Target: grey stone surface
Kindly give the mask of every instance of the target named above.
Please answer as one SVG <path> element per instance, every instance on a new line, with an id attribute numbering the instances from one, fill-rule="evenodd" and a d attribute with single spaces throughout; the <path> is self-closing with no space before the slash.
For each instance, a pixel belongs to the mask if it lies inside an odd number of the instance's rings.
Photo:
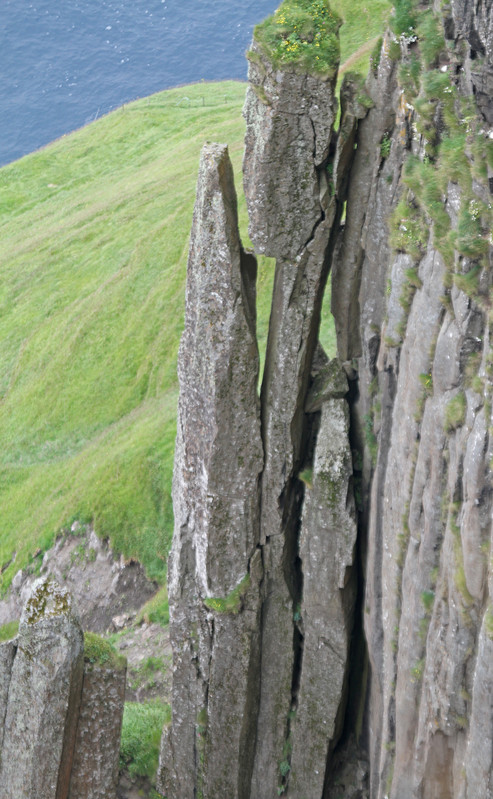
<path id="1" fill-rule="evenodd" d="M 350 639 L 352 633 L 356 584 L 353 562 L 357 531 L 352 484 L 353 467 L 349 439 L 349 411 L 345 399 L 330 399 L 322 406 L 320 427 L 316 443 L 312 483 L 305 495 L 299 550 L 303 575 L 303 592 L 299 615 L 304 644 L 296 714 L 291 733 L 292 744 L 291 771 L 287 795 L 293 798 L 303 796 L 307 799 L 319 799 L 323 794 L 327 765 L 340 734 L 344 710 Z"/>
<path id="2" fill-rule="evenodd" d="M 247 122 L 244 164 L 244 179 L 252 239 L 257 250 L 276 256 L 277 260 L 261 398 L 263 439 L 265 456 L 262 480 L 260 535 L 265 570 L 262 618 L 260 693 L 255 760 L 252 781 L 252 794 L 261 799 L 275 795 L 280 782 L 279 767 L 285 749 L 292 698 L 291 689 L 296 660 L 294 645 L 293 606 L 296 601 L 295 557 L 300 498 L 296 475 L 301 466 L 306 433 L 304 409 L 316 344 L 321 305 L 331 257 L 331 232 L 338 222 L 342 206 L 328 190 L 326 170 L 318 168 L 328 156 L 331 124 L 336 114 L 331 83 L 292 72 L 273 72 L 267 61 L 260 71 L 265 79 L 263 86 L 270 99 L 267 107 L 250 85 L 245 107 Z M 260 80 L 259 63 L 251 61 L 250 84 Z M 313 116 L 322 101 L 326 103 L 322 122 Z"/>
<path id="3" fill-rule="evenodd" d="M 34 585 L 20 621 L 17 651 L 13 664 L 5 719 L 0 781 L 3 799 L 67 799 L 82 681 L 83 659 L 83 637 L 79 622 L 73 611 L 70 594 L 52 581 L 40 578 Z"/>
<path id="4" fill-rule="evenodd" d="M 118 780 L 120 741 L 125 696 L 126 664 L 123 659 L 117 664 L 113 661 L 101 664 L 91 662 L 85 657 L 81 700 L 77 726 L 77 732 L 70 780 L 69 799 L 116 799 L 116 791 Z"/>
<path id="5" fill-rule="evenodd" d="M 305 413 L 312 413 L 321 410 L 324 403 L 331 398 L 344 398 L 347 394 L 349 389 L 347 377 L 345 372 L 341 366 L 339 359 L 333 359 L 317 373 L 309 390 L 305 404 Z"/>
<path id="6" fill-rule="evenodd" d="M 193 788 L 212 798 L 272 799 L 276 794 L 314 799 L 470 799 L 491 796 L 491 641 L 493 634 L 491 547 L 493 500 L 491 423 L 490 270 L 482 269 L 479 295 L 472 299 L 451 282 L 450 269 L 465 274 L 472 263 L 456 252 L 445 260 L 436 245 L 433 219 L 423 210 L 425 226 L 420 256 L 391 252 L 388 221 L 404 189 L 402 170 L 409 153 L 424 160 L 428 144 L 417 126 L 417 111 L 398 83 L 398 63 L 389 57 L 392 35 L 385 37 L 380 62 L 366 84 L 373 103 L 367 114 L 355 85 L 346 83 L 339 136 L 329 134 L 334 111 L 330 83 L 317 87 L 297 72 L 275 70 L 254 43 L 245 113 L 247 129 L 244 169 L 251 238 L 257 250 L 277 258 L 261 403 L 264 454 L 257 557 L 262 560 L 261 608 L 249 586 L 240 603 L 244 616 L 207 616 L 175 601 L 176 728 L 184 733 L 168 740 L 182 780 L 181 739 L 187 762 L 216 760 L 216 782 L 203 770 L 202 782 L 177 783 L 176 797 L 189 798 Z M 493 120 L 491 97 L 492 4 L 453 0 L 450 8 L 434 2 L 435 11 L 443 14 L 448 47 L 442 56 L 460 94 L 474 95 L 485 137 Z M 245 759 L 249 773 L 236 794 L 216 753 L 227 712 L 221 705 L 221 694 L 238 715 L 245 695 L 236 696 L 230 676 L 230 652 L 223 654 L 227 675 L 211 653 L 217 641 L 244 635 L 249 643 L 241 667 L 252 698 L 245 724 L 253 735 Z M 316 355 L 320 305 L 329 266 L 339 357 L 350 380 L 331 387 L 328 367 Z M 195 511 L 191 504 L 179 509 L 179 532 L 170 570 L 182 596 L 206 596 L 207 578 L 197 590 L 196 544 L 183 534 Z M 363 620 L 354 619 L 353 549 L 356 538 L 349 475 L 353 466 L 358 484 L 359 576 Z M 449 180 L 440 184 L 444 208 L 455 231 L 460 221 L 463 187 Z M 320 478 L 335 468 L 337 451 L 343 454 L 346 481 L 333 508 Z M 475 178 L 470 189 L 487 204 L 489 188 Z M 191 708 L 215 708 L 190 724 Z M 355 655 L 352 669 L 347 664 L 351 629 Z M 416 47 L 403 36 L 400 44 L 408 56 Z M 342 410 L 346 392 L 350 406 L 349 422 Z M 246 574 L 241 558 L 234 585 Z M 413 269 L 415 291 L 408 291 L 409 269 Z M 341 206 L 347 197 L 346 218 L 341 225 Z M 382 138 L 387 137 L 391 147 L 382 153 Z"/>
<path id="7" fill-rule="evenodd" d="M 256 251 L 274 257 L 293 261 L 302 251 L 313 235 L 315 226 L 320 216 L 320 200 L 321 190 L 318 173 L 328 158 L 331 130 L 335 118 L 336 106 L 334 99 L 335 78 L 326 80 L 292 70 L 279 70 L 274 68 L 254 39 L 249 58 L 249 83 L 244 110 L 246 122 L 245 154 L 243 170 L 245 193 L 250 220 L 249 233 Z"/>
<path id="8" fill-rule="evenodd" d="M 4 731 L 5 718 L 7 710 L 8 695 L 14 658 L 17 648 L 17 640 L 0 643 L 0 768 L 1 766 L 2 750 Z"/>
<path id="9" fill-rule="evenodd" d="M 255 712 L 259 654 L 257 641 L 262 565 L 255 553 L 259 538 L 258 517 L 259 475 L 263 465 L 258 394 L 258 355 L 255 334 L 255 259 L 243 251 L 238 235 L 236 194 L 226 146 L 208 144 L 202 151 L 188 263 L 185 326 L 179 357 L 180 394 L 173 491 L 175 527 L 169 566 L 170 628 L 174 654 L 172 702 L 173 712 L 172 726 L 162 745 L 160 785 L 169 798 L 191 796 L 200 789 L 204 798 L 246 796 L 249 784 L 254 736 L 250 719 Z M 221 688 L 231 705 L 221 699 Z"/>

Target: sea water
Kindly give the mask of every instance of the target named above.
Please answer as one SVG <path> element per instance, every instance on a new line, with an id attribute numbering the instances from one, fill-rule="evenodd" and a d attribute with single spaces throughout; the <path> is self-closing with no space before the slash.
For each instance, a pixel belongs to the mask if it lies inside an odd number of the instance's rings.
<path id="1" fill-rule="evenodd" d="M 278 0 L 129 0 L 0 0 L 0 165 L 5 164 L 91 121 L 124 103 L 166 88 L 202 80 L 245 79 L 247 68 L 245 56 L 254 25 L 277 8 Z"/>

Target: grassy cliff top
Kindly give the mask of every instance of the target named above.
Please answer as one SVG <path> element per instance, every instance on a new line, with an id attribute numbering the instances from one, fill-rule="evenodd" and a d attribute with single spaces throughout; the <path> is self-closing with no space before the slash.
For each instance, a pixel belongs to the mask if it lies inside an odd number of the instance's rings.
<path id="1" fill-rule="evenodd" d="M 284 0 L 275 12 L 255 28 L 254 37 L 276 66 L 291 66 L 300 70 L 325 76 L 331 76 L 336 72 L 339 61 L 340 51 L 338 32 L 341 22 L 339 16 L 332 11 L 327 0 Z"/>
<path id="2" fill-rule="evenodd" d="M 340 59 L 342 71 L 351 69 L 367 75 L 371 51 L 385 27 L 392 8 L 392 1 L 385 0 L 284 0 L 275 13 L 256 26 L 254 33 L 256 39 L 275 64 L 279 66 L 287 65 L 324 76 L 332 76 Z"/>

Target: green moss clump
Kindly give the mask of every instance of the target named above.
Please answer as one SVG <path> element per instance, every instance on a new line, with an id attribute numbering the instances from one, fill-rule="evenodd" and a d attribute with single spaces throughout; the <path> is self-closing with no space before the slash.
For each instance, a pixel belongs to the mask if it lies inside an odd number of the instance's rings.
<path id="1" fill-rule="evenodd" d="M 419 379 L 424 389 L 425 396 L 431 396 L 433 393 L 433 381 L 431 373 L 419 373 Z"/>
<path id="2" fill-rule="evenodd" d="M 235 614 L 239 613 L 242 607 L 242 600 L 250 584 L 250 575 L 246 574 L 239 584 L 224 598 L 216 597 L 209 597 L 204 600 L 205 607 L 218 613 L 230 613 Z"/>
<path id="3" fill-rule="evenodd" d="M 84 634 L 84 660 L 86 664 L 101 666 L 109 669 L 122 670 L 126 668 L 127 661 L 125 657 L 119 654 L 109 641 L 94 633 L 86 631 Z"/>
<path id="4" fill-rule="evenodd" d="M 428 237 L 428 229 L 419 208 L 413 203 L 409 201 L 407 197 L 403 196 L 391 216 L 389 222 L 389 242 L 394 250 L 408 253 L 415 260 L 419 260 L 426 249 L 426 245 Z"/>
<path id="5" fill-rule="evenodd" d="M 369 413 L 364 416 L 364 432 L 366 444 L 373 466 L 376 464 L 378 452 L 378 441 L 374 431 L 374 422 L 373 413 Z"/>
<path id="6" fill-rule="evenodd" d="M 370 58 L 370 63 L 372 72 L 376 77 L 378 69 L 380 63 L 382 46 L 383 44 L 383 39 L 380 35 L 372 51 Z"/>
<path id="7" fill-rule="evenodd" d="M 488 239 L 484 236 L 482 231 L 480 202 L 476 199 L 472 198 L 467 204 L 463 203 L 461 209 L 458 222 L 457 233 L 457 249 L 464 255 L 471 258 L 479 258 L 487 251 L 489 246 Z"/>
<path id="8" fill-rule="evenodd" d="M 434 602 L 435 598 L 435 593 L 431 590 L 426 590 L 422 592 L 421 597 L 425 612 L 428 616 L 430 614 L 433 607 Z"/>
<path id="9" fill-rule="evenodd" d="M 420 81 L 421 65 L 419 60 L 415 54 L 411 54 L 410 58 L 402 62 L 399 68 L 399 83 L 406 93 L 407 98 L 413 99 L 419 91 L 420 87 Z"/>
<path id="10" fill-rule="evenodd" d="M 298 479 L 302 481 L 309 489 L 313 489 L 313 468 L 307 468 L 303 470 L 298 474 Z"/>
<path id="11" fill-rule="evenodd" d="M 17 619 L 16 621 L 8 622 L 0 627 L 0 643 L 11 640 L 17 636 L 19 626 L 19 622 Z"/>
<path id="12" fill-rule="evenodd" d="M 441 52 L 446 50 L 445 39 L 435 16 L 430 10 L 421 16 L 419 22 L 418 30 L 420 42 L 420 50 L 426 67 L 433 67 L 437 65 L 439 56 Z"/>
<path id="13" fill-rule="evenodd" d="M 341 22 L 339 16 L 331 10 L 327 0 L 284 0 L 275 12 L 255 28 L 254 37 L 273 64 L 280 67 L 291 66 L 302 71 L 319 74 L 326 77 L 331 77 L 336 73 L 339 62 L 340 52 L 338 32 Z"/>
<path id="14" fill-rule="evenodd" d="M 461 183 L 466 182 L 470 188 L 470 164 L 465 154 L 466 138 L 466 133 L 461 133 L 454 135 L 445 137 L 441 143 L 440 152 L 440 163 L 449 180 L 456 183 Z"/>
<path id="15" fill-rule="evenodd" d="M 445 409 L 444 424 L 445 431 L 449 433 L 462 426 L 465 421 L 467 404 L 465 394 L 461 391 L 449 401 Z"/>
<path id="16" fill-rule="evenodd" d="M 486 612 L 484 619 L 485 626 L 488 637 L 493 640 L 493 608 L 491 604 L 490 604 Z"/>
<path id="17" fill-rule="evenodd" d="M 478 264 L 465 274 L 453 274 L 453 283 L 462 291 L 470 297 L 474 299 L 478 296 L 479 277 L 481 270 L 481 266 Z"/>

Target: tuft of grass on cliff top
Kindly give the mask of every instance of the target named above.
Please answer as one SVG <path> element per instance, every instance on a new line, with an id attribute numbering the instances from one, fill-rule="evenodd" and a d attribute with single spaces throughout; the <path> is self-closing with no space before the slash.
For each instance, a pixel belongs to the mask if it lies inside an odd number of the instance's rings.
<path id="1" fill-rule="evenodd" d="M 367 75 L 372 48 L 382 34 L 389 19 L 393 3 L 389 0 L 284 0 L 275 12 L 255 28 L 254 36 L 276 65 L 290 66 L 325 76 L 332 76 L 340 57 L 341 72 L 340 79 L 347 68 Z"/>

